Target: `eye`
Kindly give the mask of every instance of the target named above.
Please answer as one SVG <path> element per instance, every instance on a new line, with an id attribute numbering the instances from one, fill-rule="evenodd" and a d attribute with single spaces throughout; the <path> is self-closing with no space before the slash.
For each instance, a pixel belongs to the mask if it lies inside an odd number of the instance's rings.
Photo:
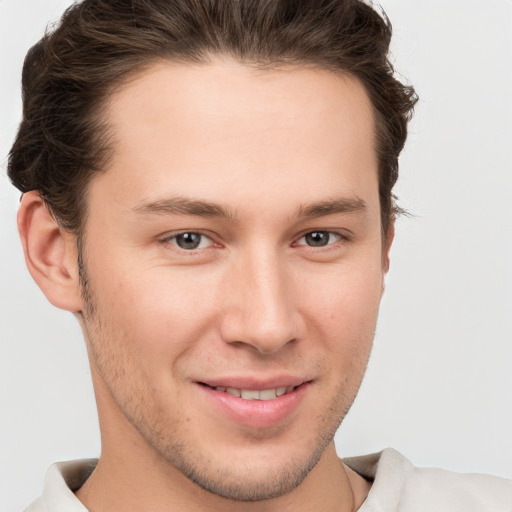
<path id="1" fill-rule="evenodd" d="M 325 231 L 312 231 L 302 236 L 297 243 L 297 245 L 306 245 L 312 247 L 323 247 L 334 244 L 342 238 L 341 235 L 333 232 Z"/>
<path id="2" fill-rule="evenodd" d="M 212 244 L 212 240 L 208 237 L 200 233 L 194 232 L 182 232 L 171 237 L 166 240 L 175 245 L 181 249 L 190 251 L 193 250 L 205 248 Z"/>

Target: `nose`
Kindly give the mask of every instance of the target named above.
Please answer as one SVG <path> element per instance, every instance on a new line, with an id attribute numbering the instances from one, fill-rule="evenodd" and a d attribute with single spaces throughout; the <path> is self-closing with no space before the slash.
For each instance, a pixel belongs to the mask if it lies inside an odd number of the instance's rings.
<path id="1" fill-rule="evenodd" d="M 260 250 L 240 259 L 231 269 L 223 287 L 223 312 L 221 326 L 222 337 L 227 343 L 248 346 L 262 354 L 273 354 L 302 336 L 302 321 L 296 306 L 293 284 L 285 264 L 277 254 L 272 255 L 271 251 Z"/>

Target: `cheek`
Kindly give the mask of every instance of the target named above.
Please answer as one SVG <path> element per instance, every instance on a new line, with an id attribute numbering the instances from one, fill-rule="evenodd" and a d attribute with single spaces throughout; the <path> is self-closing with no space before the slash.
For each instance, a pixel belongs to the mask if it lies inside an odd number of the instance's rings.
<path id="1" fill-rule="evenodd" d="M 304 308 L 308 316 L 308 323 L 320 331 L 320 336 L 326 344 L 329 352 L 346 357 L 348 361 L 357 354 L 369 354 L 374 335 L 382 291 L 382 271 L 380 267 L 372 266 L 353 265 L 345 268 L 335 274 L 308 288 L 304 294 L 307 302 Z"/>
<path id="2" fill-rule="evenodd" d="M 164 357 L 168 361 L 193 347 L 191 341 L 199 339 L 207 327 L 212 324 L 215 311 L 212 293 L 202 279 L 191 279 L 188 273 L 172 272 L 167 268 L 148 268 L 138 272 L 123 271 L 122 265 L 118 265 L 103 273 L 96 290 L 101 302 L 101 316 L 123 333 L 123 343 L 129 343 L 132 351 L 139 353 L 141 359 L 150 364 L 161 362 Z"/>

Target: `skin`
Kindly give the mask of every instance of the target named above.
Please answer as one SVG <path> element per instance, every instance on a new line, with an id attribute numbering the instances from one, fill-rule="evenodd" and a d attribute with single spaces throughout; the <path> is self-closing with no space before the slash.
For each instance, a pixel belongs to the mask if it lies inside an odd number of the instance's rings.
<path id="1" fill-rule="evenodd" d="M 35 192 L 24 195 L 18 222 L 30 271 L 51 302 L 78 315 L 87 341 L 101 428 L 102 452 L 98 466 L 77 495 L 90 511 L 119 510 L 173 510 L 250 511 L 355 510 L 366 497 L 370 485 L 338 461 L 332 437 L 357 394 L 371 349 L 393 232 L 382 241 L 372 109 L 363 87 L 354 79 L 316 69 L 288 68 L 263 71 L 225 59 L 202 65 L 157 64 L 113 94 L 105 117 L 114 135 L 114 152 L 106 170 L 90 182 L 83 257 L 88 286 L 86 292 L 80 288 L 75 237 L 60 229 Z M 226 414 L 200 383 L 242 378 L 261 385 L 293 377 L 304 383 L 298 403 L 285 417 L 268 425 L 245 425 Z M 201 234 L 200 245 L 192 250 L 181 247 L 184 232 Z M 326 245 L 310 245 L 320 237 L 309 234 L 317 231 Z"/>

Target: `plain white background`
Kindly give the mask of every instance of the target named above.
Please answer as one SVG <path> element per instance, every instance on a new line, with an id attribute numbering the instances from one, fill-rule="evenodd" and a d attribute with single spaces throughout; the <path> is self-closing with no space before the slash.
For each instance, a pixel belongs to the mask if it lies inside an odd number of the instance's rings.
<path id="1" fill-rule="evenodd" d="M 373 354 L 360 395 L 336 437 L 340 455 L 368 453 L 391 445 L 401 451 L 417 465 L 438 466 L 465 472 L 486 472 L 512 477 L 512 163 L 512 0 L 383 0 L 382 4 L 393 22 L 395 34 L 393 53 L 397 69 L 415 85 L 421 98 L 401 163 L 400 204 L 416 216 L 400 220 Z M 6 159 L 22 111 L 19 90 L 21 67 L 26 50 L 41 36 L 48 21 L 57 19 L 69 0 L 0 0 L 0 161 L 3 173 L 0 179 L 0 506 L 2 512 L 21 510 L 39 494 L 46 469 L 53 461 L 99 455 L 99 438 L 94 401 L 82 337 L 73 316 L 49 305 L 26 272 L 14 222 L 19 195 L 5 177 Z"/>

